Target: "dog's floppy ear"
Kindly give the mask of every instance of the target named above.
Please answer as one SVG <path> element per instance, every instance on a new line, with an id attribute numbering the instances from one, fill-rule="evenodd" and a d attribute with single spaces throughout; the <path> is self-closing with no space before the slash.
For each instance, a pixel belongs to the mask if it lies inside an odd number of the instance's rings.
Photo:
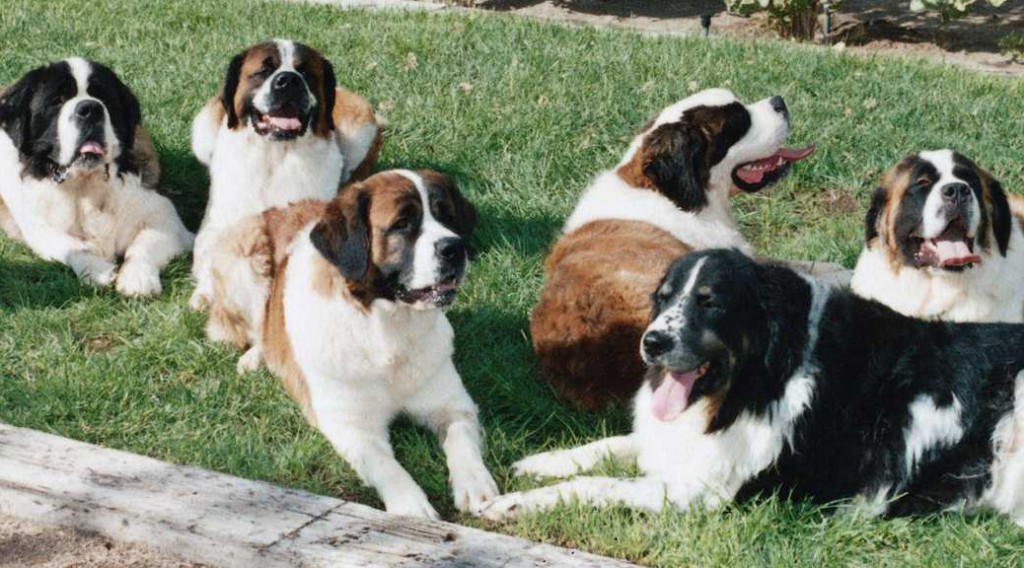
<path id="1" fill-rule="evenodd" d="M 24 147 L 28 142 L 30 135 L 31 109 L 31 101 L 40 83 L 45 72 L 45 67 L 40 67 L 31 71 L 0 94 L 0 126 L 22 153 L 27 154 Z"/>
<path id="2" fill-rule="evenodd" d="M 987 192 L 990 209 L 989 213 L 992 230 L 1001 255 L 1006 256 L 1012 229 L 1013 217 L 1009 206 L 1007 197 L 999 182 L 986 172 L 979 169 L 980 176 L 983 187 L 983 192 Z"/>
<path id="3" fill-rule="evenodd" d="M 341 194 L 328 204 L 323 218 L 311 231 L 310 238 L 315 248 L 329 261 L 338 268 L 344 279 L 355 281 L 363 280 L 369 270 L 370 256 L 369 214 L 370 194 L 362 184 L 355 184 L 342 190 Z"/>
<path id="4" fill-rule="evenodd" d="M 464 239 L 468 240 L 474 231 L 477 221 L 477 215 L 475 207 L 463 196 L 453 179 L 446 175 L 433 171 L 425 170 L 417 172 L 424 181 L 430 202 L 431 214 L 439 221 Z"/>
<path id="5" fill-rule="evenodd" d="M 644 138 L 642 149 L 642 172 L 659 190 L 677 204 L 681 209 L 689 211 L 702 209 L 708 202 L 705 190 L 706 176 L 703 165 L 707 144 L 702 134 L 694 127 L 685 123 L 677 122 L 660 125 Z"/>
<path id="6" fill-rule="evenodd" d="M 323 96 L 323 108 L 319 110 L 322 114 L 324 124 L 326 124 L 327 131 L 320 134 L 326 135 L 338 126 L 334 123 L 334 108 L 336 100 L 336 92 L 337 86 L 336 77 L 331 63 L 325 58 L 323 58 L 323 76 L 322 80 Z"/>
<path id="7" fill-rule="evenodd" d="M 241 78 L 241 69 L 245 59 L 246 52 L 242 52 L 233 57 L 228 68 L 221 94 L 221 102 L 227 118 L 227 124 L 228 128 L 233 129 L 238 126 L 239 118 L 235 109 L 234 101 Z"/>
<path id="8" fill-rule="evenodd" d="M 885 187 L 879 186 L 874 190 L 869 208 L 865 217 L 865 241 L 869 244 L 873 240 L 879 236 L 878 225 L 879 219 L 886 206 L 887 201 L 888 191 Z"/>

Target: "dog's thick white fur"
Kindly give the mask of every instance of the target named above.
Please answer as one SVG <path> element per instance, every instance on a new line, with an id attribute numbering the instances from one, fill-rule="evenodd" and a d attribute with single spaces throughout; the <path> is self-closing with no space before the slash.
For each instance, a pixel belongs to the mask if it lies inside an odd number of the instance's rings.
<path id="1" fill-rule="evenodd" d="M 74 162 L 75 145 L 79 137 L 78 124 L 67 118 L 81 101 L 103 102 L 85 92 L 93 68 L 89 62 L 76 58 L 66 61 L 78 84 L 78 95 L 65 102 L 56 126 L 56 138 L 60 140 L 61 164 L 70 164 L 62 182 L 22 174 L 23 168 L 18 149 L 7 134 L 0 130 L 0 209 L 6 207 L 4 227 L 10 236 L 21 240 L 40 258 L 67 264 L 83 282 L 104 286 L 114 284 L 121 294 L 134 297 L 153 296 L 161 293 L 160 271 L 172 258 L 190 250 L 194 237 L 183 225 L 172 203 L 165 197 L 145 186 L 139 173 L 118 172 L 116 159 L 124 152 L 111 124 L 110 111 L 106 111 L 105 138 L 107 147 L 101 167 L 84 168 Z M 115 262 L 118 257 L 125 258 L 119 270 Z"/>

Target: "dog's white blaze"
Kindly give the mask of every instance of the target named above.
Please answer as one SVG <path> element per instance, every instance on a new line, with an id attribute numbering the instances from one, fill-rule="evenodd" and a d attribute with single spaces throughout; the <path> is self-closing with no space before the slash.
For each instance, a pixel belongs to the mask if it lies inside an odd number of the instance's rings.
<path id="1" fill-rule="evenodd" d="M 276 77 L 283 72 L 296 72 L 295 61 L 295 45 L 293 41 L 285 39 L 273 39 L 279 53 L 280 63 L 277 69 L 260 86 L 253 99 L 253 104 L 260 113 L 266 113 L 270 107 L 270 101 L 271 87 Z M 301 81 L 308 94 L 307 100 L 309 105 L 306 110 L 316 106 L 318 102 L 305 79 L 299 74 Z M 304 136 L 309 134 L 308 130 Z"/>
<path id="2" fill-rule="evenodd" d="M 960 421 L 962 406 L 954 394 L 952 405 L 939 408 L 932 397 L 927 395 L 919 395 L 910 405 L 908 410 L 911 417 L 911 424 L 905 431 L 905 462 L 908 473 L 912 473 L 925 452 L 932 449 L 951 446 L 959 442 L 963 435 L 963 427 Z"/>
<path id="3" fill-rule="evenodd" d="M 80 102 L 90 100 L 98 102 L 104 108 L 104 139 L 107 163 L 111 163 L 120 155 L 120 143 L 114 132 L 109 110 L 102 101 L 88 94 L 88 85 L 92 70 L 89 62 L 79 57 L 74 57 L 66 60 L 76 84 L 76 95 L 63 104 L 57 122 L 57 129 L 59 149 L 58 162 L 62 165 L 70 165 L 74 160 L 81 131 L 75 119 L 75 109 Z"/>
<path id="4" fill-rule="evenodd" d="M 458 235 L 436 220 L 430 210 L 429 195 L 422 178 L 417 174 L 408 170 L 395 170 L 398 174 L 404 177 L 414 184 L 420 197 L 423 210 L 422 226 L 413 251 L 413 275 L 409 285 L 412 290 L 438 284 L 440 263 L 436 248 L 436 243 L 445 238 L 457 237 Z"/>
<path id="5" fill-rule="evenodd" d="M 674 336 L 686 325 L 685 308 L 693 289 L 695 286 L 702 268 L 706 260 L 705 257 L 698 260 L 692 269 L 677 300 L 670 308 L 663 311 L 648 328 L 648 330 L 661 331 Z M 641 346 L 641 356 L 645 355 Z"/>
<path id="6" fill-rule="evenodd" d="M 942 194 L 942 188 L 951 183 L 968 183 L 954 175 L 954 159 L 952 150 L 945 150 L 927 151 L 919 153 L 920 158 L 929 162 L 936 168 L 940 175 L 939 179 L 933 186 L 926 200 L 922 215 L 922 237 L 927 239 L 934 238 L 940 235 L 947 225 Z M 977 234 L 977 230 L 980 223 L 980 207 L 972 190 L 969 207 L 970 219 L 968 227 L 968 234 L 973 237 Z"/>

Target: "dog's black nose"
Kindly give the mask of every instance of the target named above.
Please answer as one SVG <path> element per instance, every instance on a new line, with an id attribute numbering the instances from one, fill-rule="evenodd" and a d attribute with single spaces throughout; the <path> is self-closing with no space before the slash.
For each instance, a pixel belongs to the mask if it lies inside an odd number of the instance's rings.
<path id="1" fill-rule="evenodd" d="M 302 79 L 296 72 L 282 72 L 275 76 L 272 83 L 272 89 L 276 91 L 286 91 L 296 89 L 301 86 Z"/>
<path id="2" fill-rule="evenodd" d="M 945 185 L 942 189 L 942 195 L 945 200 L 955 203 L 965 203 L 969 198 L 971 194 L 970 186 L 965 183 L 956 182 Z"/>
<path id="3" fill-rule="evenodd" d="M 435 245 L 435 249 L 439 257 L 447 261 L 454 261 L 465 257 L 466 248 L 463 239 L 456 237 L 451 237 L 438 240 Z"/>
<path id="4" fill-rule="evenodd" d="M 653 358 L 668 352 L 673 347 L 673 341 L 671 336 L 664 332 L 651 330 L 645 333 L 642 340 L 643 350 L 648 357 Z"/>
<path id="5" fill-rule="evenodd" d="M 781 114 L 788 115 L 788 109 L 784 100 L 781 96 L 774 96 L 769 99 L 769 103 L 775 111 Z"/>
<path id="6" fill-rule="evenodd" d="M 76 116 L 83 120 L 98 119 L 103 116 L 103 107 L 101 103 L 95 100 L 83 100 L 75 108 L 75 112 Z"/>

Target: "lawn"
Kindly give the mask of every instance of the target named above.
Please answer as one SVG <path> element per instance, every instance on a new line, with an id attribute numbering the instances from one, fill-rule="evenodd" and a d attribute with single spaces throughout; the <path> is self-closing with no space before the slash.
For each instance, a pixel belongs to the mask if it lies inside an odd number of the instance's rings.
<path id="1" fill-rule="evenodd" d="M 508 465 L 524 455 L 628 430 L 628 413 L 622 408 L 597 416 L 571 411 L 538 380 L 528 338 L 527 315 L 542 285 L 541 260 L 588 178 L 617 161 L 633 133 L 649 114 L 697 89 L 726 85 L 746 100 L 784 94 L 794 117 L 792 145 L 817 143 L 819 151 L 775 189 L 735 201 L 735 215 L 746 237 L 764 254 L 836 261 L 851 267 L 861 246 L 863 210 L 874 180 L 891 163 L 914 149 L 953 146 L 974 157 L 1015 192 L 1024 192 L 1024 83 L 891 59 L 864 60 L 784 43 L 642 37 L 633 33 L 562 27 L 492 15 L 342 12 L 327 7 L 245 1 L 3 0 L 0 6 L 0 85 L 45 61 L 78 54 L 110 64 L 138 94 L 164 168 L 162 188 L 195 229 L 205 203 L 207 176 L 189 152 L 189 121 L 218 86 L 230 57 L 244 46 L 271 37 L 291 37 L 321 49 L 333 61 L 340 83 L 368 96 L 390 124 L 379 167 L 435 168 L 455 176 L 480 212 L 474 268 L 450 316 L 457 333 L 457 366 L 481 410 L 487 437 L 487 460 L 503 490 L 530 487 L 536 482 L 508 478 Z M 38 260 L 16 243 L 0 237 L 0 420 L 128 451 L 381 506 L 265 372 L 238 378 L 233 371 L 237 352 L 204 341 L 204 317 L 187 310 L 189 259 L 178 258 L 164 273 L 165 295 L 157 301 L 138 301 L 80 286 L 68 268 Z M 641 513 L 623 509 L 593 510 L 570 505 L 498 527 L 460 516 L 450 506 L 443 458 L 432 434 L 403 423 L 392 431 L 397 455 L 448 519 L 653 565 L 873 566 L 878 565 L 1023 565 L 1024 531 L 999 518 L 948 516 L 920 520 L 876 521 L 771 499 L 714 513 Z M 604 473 L 629 474 L 629 466 L 604 465 Z"/>

